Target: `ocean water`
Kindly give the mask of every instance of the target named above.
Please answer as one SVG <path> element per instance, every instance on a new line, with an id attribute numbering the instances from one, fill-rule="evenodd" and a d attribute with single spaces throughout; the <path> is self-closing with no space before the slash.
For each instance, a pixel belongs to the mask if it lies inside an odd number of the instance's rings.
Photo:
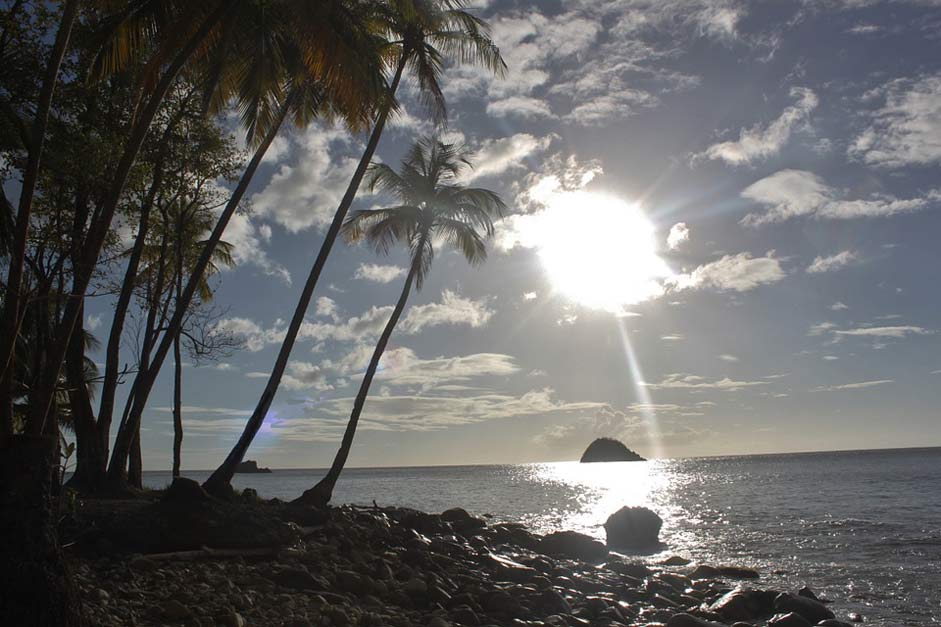
<path id="1" fill-rule="evenodd" d="M 664 519 L 662 551 L 636 556 L 639 560 L 655 562 L 675 553 L 703 563 L 749 565 L 763 573 L 759 586 L 795 589 L 805 584 L 833 600 L 838 617 L 858 611 L 870 625 L 916 626 L 941 624 L 941 448 L 681 459 L 626 463 L 583 464 L 568 462 L 543 464 L 359 469 L 345 470 L 335 493 L 335 503 L 402 505 L 436 513 L 455 506 L 498 520 L 521 521 L 539 533 L 572 528 L 604 539 L 604 519 L 623 505 L 644 505 L 654 510 Z M 235 486 L 255 488 L 263 497 L 295 498 L 322 475 L 319 470 L 285 470 L 263 475 L 237 475 Z M 147 472 L 144 482 L 158 488 L 169 483 L 169 473 Z M 187 476 L 202 481 L 209 473 L 188 472 Z"/>

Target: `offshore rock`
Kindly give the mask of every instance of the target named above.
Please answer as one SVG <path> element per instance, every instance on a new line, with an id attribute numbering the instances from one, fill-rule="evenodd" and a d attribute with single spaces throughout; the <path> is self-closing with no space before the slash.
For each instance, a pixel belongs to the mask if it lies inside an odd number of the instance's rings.
<path id="1" fill-rule="evenodd" d="M 628 448 L 620 441 L 610 438 L 598 438 L 589 445 L 579 461 L 583 463 L 598 462 L 641 461 L 647 461 L 643 457 Z"/>
<path id="2" fill-rule="evenodd" d="M 245 460 L 237 465 L 234 472 L 237 473 L 255 474 L 260 473 L 269 473 L 273 472 L 269 468 L 259 467 L 256 461 L 252 460 Z"/>

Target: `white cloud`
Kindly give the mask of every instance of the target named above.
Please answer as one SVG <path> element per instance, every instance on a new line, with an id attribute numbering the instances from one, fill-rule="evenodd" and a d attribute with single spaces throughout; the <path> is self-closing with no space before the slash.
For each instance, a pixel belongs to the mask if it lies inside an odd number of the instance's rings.
<path id="1" fill-rule="evenodd" d="M 678 334 L 674 334 L 672 335 L 665 335 L 660 337 L 661 340 L 666 341 L 680 341 L 685 340 L 685 336 Z"/>
<path id="2" fill-rule="evenodd" d="M 750 214 L 743 219 L 744 224 L 755 226 L 762 224 L 783 221 L 793 217 L 812 214 L 829 200 L 830 188 L 818 177 L 810 172 L 786 169 L 777 172 L 750 185 L 740 195 L 745 198 L 771 208 L 763 214 Z"/>
<path id="3" fill-rule="evenodd" d="M 328 317 L 337 320 L 339 315 L 339 309 L 335 300 L 325 296 L 317 297 L 315 311 L 317 316 Z"/>
<path id="4" fill-rule="evenodd" d="M 690 235 L 690 230 L 685 222 L 680 222 L 673 225 L 670 230 L 667 239 L 667 245 L 670 250 L 676 250 L 685 242 L 689 241 Z"/>
<path id="5" fill-rule="evenodd" d="M 463 397 L 443 395 L 379 395 L 371 397 L 364 411 L 358 428 L 363 431 L 397 432 L 424 431 L 435 431 L 468 424 L 538 415 L 550 417 L 602 411 L 608 404 L 589 401 L 581 402 L 569 402 L 557 400 L 553 388 L 544 388 L 539 390 L 532 390 L 518 397 L 506 394 L 494 393 Z M 280 439 L 298 441 L 334 441 L 339 438 L 348 417 L 353 398 L 339 398 L 312 403 L 305 416 L 277 421 L 270 425 L 271 432 Z"/>
<path id="6" fill-rule="evenodd" d="M 423 305 L 415 305 L 410 308 L 400 325 L 405 333 L 416 334 L 426 327 L 437 326 L 446 324 L 453 325 L 465 325 L 473 327 L 479 327 L 485 325 L 493 315 L 494 311 L 487 307 L 486 300 L 475 300 L 463 297 L 456 293 L 449 290 L 443 290 L 440 303 L 430 303 Z"/>
<path id="7" fill-rule="evenodd" d="M 856 253 L 850 250 L 846 250 L 836 254 L 824 257 L 818 255 L 811 264 L 807 267 L 806 272 L 811 273 L 822 273 L 829 272 L 841 269 L 854 262 L 858 259 Z"/>
<path id="8" fill-rule="evenodd" d="M 845 330 L 835 330 L 834 333 L 838 335 L 845 336 L 877 337 L 886 338 L 903 338 L 910 335 L 926 335 L 933 334 L 934 331 L 917 326 L 908 326 L 863 327 Z"/>
<path id="9" fill-rule="evenodd" d="M 89 314 L 86 318 L 84 326 L 87 331 L 92 332 L 96 330 L 101 326 L 102 320 L 102 314 Z"/>
<path id="10" fill-rule="evenodd" d="M 700 390 L 737 391 L 747 388 L 768 385 L 768 381 L 739 381 L 728 378 L 716 379 L 710 379 L 705 377 L 683 373 L 667 374 L 663 380 L 658 383 L 643 382 L 644 386 L 654 390 L 677 389 Z"/>
<path id="11" fill-rule="evenodd" d="M 721 360 L 729 362 L 738 362 L 739 360 L 740 359 L 736 356 L 731 354 L 721 354 L 717 357 Z"/>
<path id="12" fill-rule="evenodd" d="M 406 269 L 401 267 L 390 265 L 383 265 L 368 263 L 361 263 L 354 273 L 354 278 L 381 283 L 389 283 L 397 278 L 405 275 Z"/>
<path id="13" fill-rule="evenodd" d="M 832 306 L 831 304 L 830 309 L 834 311 L 847 310 L 850 308 L 845 304 L 840 301 L 836 301 Z"/>
<path id="14" fill-rule="evenodd" d="M 797 103 L 786 108 L 778 118 L 765 127 L 759 124 L 741 131 L 738 140 L 714 144 L 698 157 L 704 157 L 713 160 L 722 160 L 733 165 L 749 165 L 778 154 L 787 142 L 794 128 L 807 123 L 810 113 L 817 107 L 819 102 L 817 97 L 810 89 L 794 87 L 790 92 L 791 97 L 797 99 Z"/>
<path id="15" fill-rule="evenodd" d="M 526 301 L 530 301 L 535 300 L 538 296 L 537 292 L 533 291 L 531 292 L 525 292 L 523 295 L 523 300 Z"/>
<path id="16" fill-rule="evenodd" d="M 784 221 L 798 216 L 813 215 L 818 218 L 833 219 L 848 219 L 868 217 L 885 217 L 922 210 L 941 200 L 941 190 L 932 190 L 920 196 L 909 199 L 898 199 L 888 195 L 880 194 L 868 199 L 844 199 L 845 192 L 827 185 L 821 178 L 810 172 L 798 170 L 782 170 L 750 185 L 740 194 L 745 198 L 765 207 L 765 212 L 748 214 L 740 222 L 748 227 Z"/>
<path id="17" fill-rule="evenodd" d="M 484 141 L 470 160 L 474 165 L 473 169 L 465 170 L 461 183 L 468 183 L 476 179 L 488 176 L 496 176 L 508 171 L 527 167 L 527 159 L 545 151 L 555 137 L 551 135 L 539 138 L 527 133 L 518 133 L 511 136 Z"/>
<path id="18" fill-rule="evenodd" d="M 554 117 L 550 107 L 546 101 L 527 96 L 512 96 L 489 102 L 486 108 L 487 113 L 498 118 L 512 117 L 527 118 L 550 118 Z"/>
<path id="19" fill-rule="evenodd" d="M 700 266 L 688 274 L 678 275 L 674 280 L 677 289 L 698 289 L 709 288 L 721 291 L 747 291 L 762 285 L 778 282 L 786 276 L 779 259 L 774 256 L 774 251 L 769 251 L 765 257 L 752 257 L 750 253 L 740 253 L 733 255 L 725 255 L 721 259 Z"/>
<path id="20" fill-rule="evenodd" d="M 849 154 L 871 165 L 890 168 L 941 163 L 941 74 L 913 79 L 899 79 L 891 81 L 877 91 L 884 96 L 884 106 L 872 113 L 870 125 L 858 135 L 848 149 Z"/>
<path id="21" fill-rule="evenodd" d="M 449 290 L 443 290 L 440 301 L 410 307 L 396 329 L 397 334 L 414 335 L 426 328 L 444 325 L 457 325 L 480 327 L 489 321 L 494 311 L 487 306 L 486 300 L 475 300 L 467 298 Z M 376 339 L 392 313 L 393 306 L 372 307 L 359 315 L 343 321 L 336 316 L 336 304 L 318 300 L 316 313 L 332 317 L 330 321 L 320 320 L 303 322 L 298 334 L 298 340 L 318 343 L 326 341 L 345 342 L 370 342 Z M 276 320 L 272 326 L 267 328 L 247 318 L 234 317 L 221 320 L 218 324 L 219 329 L 242 339 L 250 352 L 257 352 L 269 345 L 283 341 L 285 330 L 284 320 Z"/>
<path id="22" fill-rule="evenodd" d="M 292 165 L 282 163 L 262 191 L 253 195 L 251 201 L 257 215 L 272 219 L 290 232 L 295 233 L 312 227 L 319 228 L 329 223 L 346 189 L 358 162 L 358 146 L 347 132 L 340 127 L 316 123 L 296 132 L 293 137 Z M 361 188 L 359 194 L 364 195 L 367 191 Z"/>
<path id="23" fill-rule="evenodd" d="M 870 381 L 858 382 L 839 385 L 825 386 L 814 388 L 814 391 L 833 391 L 856 390 L 866 389 L 878 386 L 895 383 L 895 380 L 874 380 Z"/>

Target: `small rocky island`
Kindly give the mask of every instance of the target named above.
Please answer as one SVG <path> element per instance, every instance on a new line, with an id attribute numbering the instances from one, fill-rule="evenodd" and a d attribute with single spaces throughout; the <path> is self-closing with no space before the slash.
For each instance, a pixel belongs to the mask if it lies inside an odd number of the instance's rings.
<path id="1" fill-rule="evenodd" d="M 256 474 L 271 473 L 272 471 L 268 468 L 258 466 L 256 461 L 252 460 L 247 460 L 238 464 L 235 470 L 236 473 Z"/>
<path id="2" fill-rule="evenodd" d="M 580 463 L 601 462 L 640 461 L 647 461 L 643 457 L 630 449 L 618 440 L 611 438 L 598 438 L 589 445 L 580 459 Z"/>

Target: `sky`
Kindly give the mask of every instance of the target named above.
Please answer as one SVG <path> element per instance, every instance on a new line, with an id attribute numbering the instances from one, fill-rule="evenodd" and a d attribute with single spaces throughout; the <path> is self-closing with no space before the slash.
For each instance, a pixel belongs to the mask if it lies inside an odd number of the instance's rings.
<path id="1" fill-rule="evenodd" d="M 449 67 L 444 82 L 450 117 L 440 137 L 467 145 L 476 165 L 460 182 L 499 191 L 509 207 L 482 267 L 469 267 L 459 254 L 441 247 L 423 291 L 414 294 L 386 354 L 360 422 L 350 466 L 512 463 L 575 459 L 596 436 L 614 436 L 647 457 L 678 457 L 796 451 L 941 445 L 941 293 L 937 290 L 941 245 L 941 0 L 578 0 L 537 2 L 477 2 L 474 12 L 488 20 L 510 70 L 500 79 L 474 67 Z M 245 341 L 241 350 L 219 363 L 185 367 L 183 468 L 214 468 L 229 450 L 259 397 L 304 280 L 366 140 L 323 122 L 279 136 L 251 185 L 246 210 L 224 236 L 235 245 L 238 267 L 220 275 L 215 301 L 228 308 L 222 326 Z M 366 247 L 339 244 L 330 258 L 277 398 L 247 458 L 272 467 L 326 467 L 332 460 L 368 357 L 404 282 L 405 253 L 378 257 Z M 169 469 L 172 433 L 168 363 L 142 422 L 145 469 Z M 399 93 L 403 109 L 383 136 L 377 158 L 396 165 L 413 139 L 434 131 L 409 79 Z M 98 298 L 88 309 L 87 327 L 106 338 L 110 304 Z M 392 200 L 360 191 L 355 207 L 379 207 Z"/>

